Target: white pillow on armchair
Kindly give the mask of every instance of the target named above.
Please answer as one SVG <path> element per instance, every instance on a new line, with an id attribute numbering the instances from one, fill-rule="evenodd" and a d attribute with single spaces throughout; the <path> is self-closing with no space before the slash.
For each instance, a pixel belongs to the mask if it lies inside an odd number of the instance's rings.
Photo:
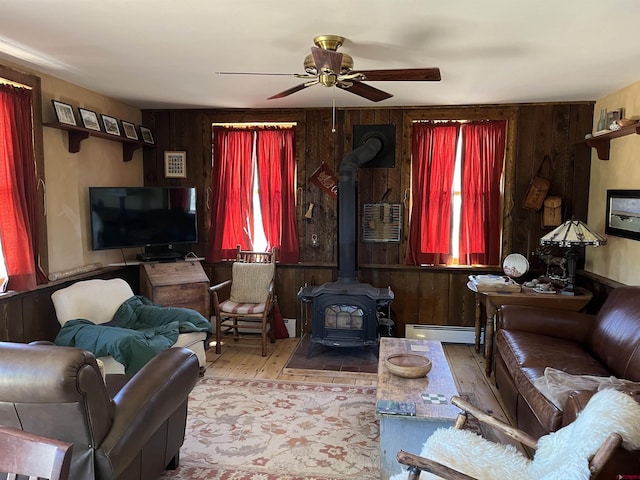
<path id="1" fill-rule="evenodd" d="M 114 315 L 123 302 L 133 297 L 134 293 L 128 283 L 124 279 L 117 278 L 107 280 L 93 279 L 76 282 L 68 287 L 56 291 L 51 295 L 58 321 L 62 327 L 68 320 L 85 319 L 97 324 L 102 324 L 111 321 Z M 190 332 L 179 335 L 174 347 L 185 347 L 195 352 L 198 358 L 201 368 L 206 367 L 206 359 L 204 347 L 205 332 Z M 125 373 L 125 366 L 110 356 L 100 357 L 104 365 L 105 374 Z"/>

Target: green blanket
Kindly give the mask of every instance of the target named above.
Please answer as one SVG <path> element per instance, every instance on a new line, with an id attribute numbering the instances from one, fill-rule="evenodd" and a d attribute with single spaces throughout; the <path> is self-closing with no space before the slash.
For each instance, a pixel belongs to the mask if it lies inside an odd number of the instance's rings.
<path id="1" fill-rule="evenodd" d="M 97 325 L 85 319 L 76 319 L 67 321 L 58 334 L 54 342 L 56 345 L 79 347 L 92 352 L 97 357 L 110 355 L 124 365 L 126 374 L 134 374 L 152 358 L 161 351 L 171 347 L 177 340 L 179 333 L 196 332 L 211 332 L 210 322 L 197 311 L 185 308 L 163 307 L 142 296 L 134 296 L 124 302 L 116 312 L 112 320 L 108 324 Z"/>

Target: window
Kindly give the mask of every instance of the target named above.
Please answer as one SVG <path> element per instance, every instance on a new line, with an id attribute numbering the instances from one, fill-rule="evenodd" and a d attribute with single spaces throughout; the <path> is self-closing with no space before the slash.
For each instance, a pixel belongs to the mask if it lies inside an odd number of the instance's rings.
<path id="1" fill-rule="evenodd" d="M 413 123 L 412 142 L 412 172 L 411 187 L 412 195 L 406 264 L 434 264 L 495 265 L 500 263 L 501 237 L 502 179 L 505 155 L 506 120 L 493 121 L 439 121 L 417 122 Z"/>
<path id="2" fill-rule="evenodd" d="M 279 260 L 286 263 L 298 263 L 299 253 L 295 213 L 296 165 L 294 154 L 295 130 L 293 125 L 263 125 L 214 126 L 212 138 L 212 178 L 211 227 L 207 252 L 207 258 L 213 261 L 235 258 L 237 244 L 246 250 L 267 251 L 276 246 Z"/>
<path id="3" fill-rule="evenodd" d="M 34 124 L 41 122 L 40 107 L 39 78 L 17 72 L 5 67 L 0 66 L 0 203 L 3 207 L 0 211 L 0 234 L 2 238 L 0 258 L 3 266 L 0 270 L 7 273 L 9 288 L 13 290 L 27 290 L 35 288 L 36 284 L 46 282 L 46 278 L 38 266 L 41 216 L 37 195 L 38 177 L 35 164 L 41 164 L 41 138 L 34 129 Z M 28 80 L 23 84 L 17 84 L 23 80 Z"/>

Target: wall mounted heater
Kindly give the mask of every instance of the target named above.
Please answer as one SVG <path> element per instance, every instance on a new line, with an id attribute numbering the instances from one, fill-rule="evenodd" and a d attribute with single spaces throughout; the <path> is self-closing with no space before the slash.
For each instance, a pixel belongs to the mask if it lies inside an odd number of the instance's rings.
<path id="1" fill-rule="evenodd" d="M 362 225 L 363 237 L 363 242 L 400 242 L 401 238 L 402 222 L 402 203 L 375 203 L 373 204 L 364 204 L 363 209 Z"/>

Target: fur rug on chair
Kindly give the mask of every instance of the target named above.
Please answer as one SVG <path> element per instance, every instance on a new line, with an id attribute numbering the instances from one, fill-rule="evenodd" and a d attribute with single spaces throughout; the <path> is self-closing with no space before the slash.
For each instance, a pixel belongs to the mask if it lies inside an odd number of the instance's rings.
<path id="1" fill-rule="evenodd" d="M 574 422 L 554 433 L 541 437 L 533 460 L 529 460 L 512 446 L 498 444 L 488 441 L 476 434 L 464 430 L 446 429 L 437 430 L 425 443 L 420 455 L 448 466 L 480 480 L 493 480 L 497 478 L 515 478 L 525 480 L 589 480 L 588 460 L 611 433 L 619 433 L 623 439 L 623 447 L 630 450 L 640 449 L 640 405 L 630 395 L 608 388 L 595 394 Z M 406 480 L 406 472 L 393 476 L 390 480 Z M 421 480 L 439 478 L 425 472 L 420 476 Z"/>

